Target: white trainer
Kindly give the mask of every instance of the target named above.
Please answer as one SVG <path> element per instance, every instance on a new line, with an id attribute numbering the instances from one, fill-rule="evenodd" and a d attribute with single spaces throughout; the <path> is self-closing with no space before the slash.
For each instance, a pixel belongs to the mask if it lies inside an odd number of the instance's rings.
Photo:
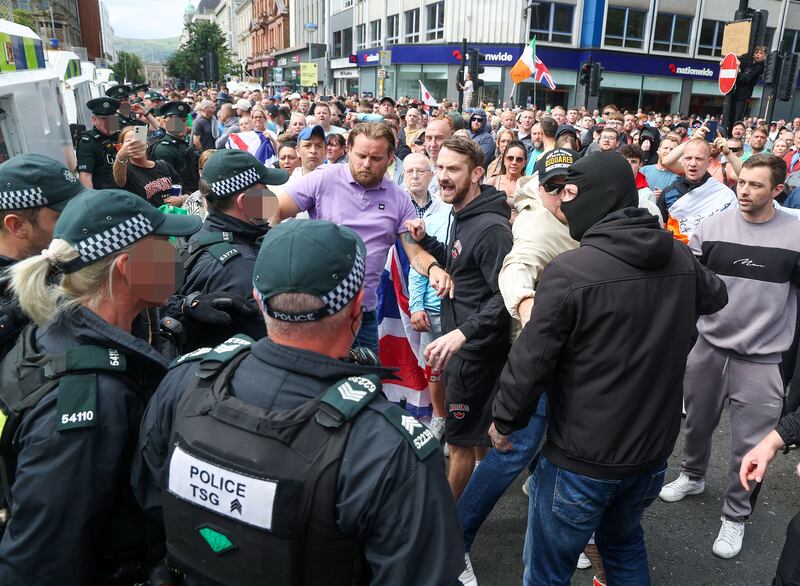
<path id="1" fill-rule="evenodd" d="M 704 479 L 692 480 L 685 474 L 681 473 L 677 479 L 670 483 L 662 487 L 659 496 L 663 501 L 670 502 L 676 502 L 681 500 L 688 495 L 697 495 L 703 493 L 705 488 L 705 483 Z"/>
<path id="2" fill-rule="evenodd" d="M 577 569 L 581 570 L 590 568 L 592 564 L 590 560 L 582 551 L 576 565 Z"/>
<path id="3" fill-rule="evenodd" d="M 470 558 L 468 553 L 465 553 L 465 561 L 466 567 L 464 571 L 460 574 L 459 579 L 460 583 L 464 586 L 479 586 L 471 564 Z"/>
<path id="4" fill-rule="evenodd" d="M 738 555 L 741 550 L 745 528 L 745 523 L 732 521 L 722 516 L 722 524 L 718 535 L 713 545 L 712 551 L 717 556 L 724 559 L 730 559 Z"/>
<path id="5" fill-rule="evenodd" d="M 438 416 L 432 416 L 428 427 L 436 439 L 437 441 L 441 441 L 444 435 L 445 429 L 445 418 Z"/>

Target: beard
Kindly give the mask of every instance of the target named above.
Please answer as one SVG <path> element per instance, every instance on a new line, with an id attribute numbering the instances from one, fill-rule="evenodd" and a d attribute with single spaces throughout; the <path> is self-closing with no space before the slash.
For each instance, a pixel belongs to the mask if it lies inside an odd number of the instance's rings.
<path id="1" fill-rule="evenodd" d="M 544 145 L 543 141 L 533 141 L 532 144 L 536 150 L 540 150 L 542 149 Z"/>
<path id="2" fill-rule="evenodd" d="M 444 182 L 440 182 L 440 198 L 446 203 L 451 204 L 457 204 L 464 200 L 469 193 L 471 185 L 468 178 L 464 182 L 458 183 L 449 180 Z"/>
<path id="3" fill-rule="evenodd" d="M 352 174 L 357 183 L 364 187 L 369 188 L 377 186 L 380 182 L 384 173 L 378 174 L 362 169 L 360 169 Z"/>

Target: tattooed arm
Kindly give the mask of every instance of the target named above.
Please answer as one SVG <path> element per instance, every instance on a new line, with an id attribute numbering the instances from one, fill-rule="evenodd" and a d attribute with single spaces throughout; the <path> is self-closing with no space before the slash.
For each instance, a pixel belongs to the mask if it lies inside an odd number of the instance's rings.
<path id="1" fill-rule="evenodd" d="M 431 284 L 440 297 L 453 297 L 453 285 L 450 277 L 439 264 L 439 260 L 425 250 L 414 239 L 409 232 L 399 234 L 402 245 L 412 267 L 421 275 L 428 276 Z M 433 248 L 441 248 L 441 259 L 444 260 L 445 247 L 434 238 L 426 237 L 434 243 Z M 440 257 L 440 250 L 435 250 L 436 257 Z"/>

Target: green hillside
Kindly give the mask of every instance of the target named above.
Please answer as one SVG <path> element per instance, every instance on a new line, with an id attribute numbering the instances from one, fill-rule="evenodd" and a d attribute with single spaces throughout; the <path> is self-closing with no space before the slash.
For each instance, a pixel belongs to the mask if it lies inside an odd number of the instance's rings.
<path id="1" fill-rule="evenodd" d="M 160 39 L 132 39 L 115 37 L 115 47 L 116 51 L 126 51 L 137 55 L 145 62 L 163 63 L 178 48 L 179 42 L 179 37 Z"/>

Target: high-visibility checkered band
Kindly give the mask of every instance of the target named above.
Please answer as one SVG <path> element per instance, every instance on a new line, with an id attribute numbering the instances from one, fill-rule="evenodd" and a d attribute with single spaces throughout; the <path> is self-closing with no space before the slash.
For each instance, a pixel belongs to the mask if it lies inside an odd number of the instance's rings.
<path id="1" fill-rule="evenodd" d="M 0 209 L 5 210 L 13 210 L 40 207 L 45 206 L 48 202 L 40 187 L 33 187 L 33 188 L 9 191 L 0 191 Z"/>
<path id="2" fill-rule="evenodd" d="M 88 264 L 96 261 L 128 246 L 147 235 L 152 233 L 154 229 L 150 221 L 143 214 L 138 214 L 121 223 L 98 234 L 76 243 L 79 258 Z"/>
<path id="3" fill-rule="evenodd" d="M 212 183 L 211 186 L 214 196 L 221 198 L 234 194 L 240 193 L 255 184 L 259 181 L 259 175 L 255 168 L 250 168 L 229 178 Z"/>
<path id="4" fill-rule="evenodd" d="M 352 300 L 363 285 L 365 273 L 365 257 L 358 248 L 356 251 L 356 257 L 350 272 L 344 280 L 332 291 L 322 298 L 328 309 L 330 315 L 335 314 L 347 305 Z"/>

